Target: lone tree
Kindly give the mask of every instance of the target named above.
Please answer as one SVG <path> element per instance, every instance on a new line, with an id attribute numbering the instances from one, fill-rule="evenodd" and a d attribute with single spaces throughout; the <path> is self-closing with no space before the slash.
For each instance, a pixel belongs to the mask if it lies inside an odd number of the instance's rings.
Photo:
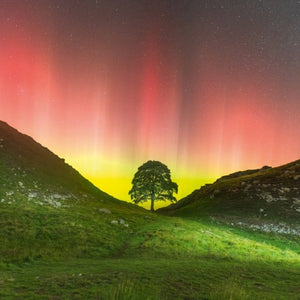
<path id="1" fill-rule="evenodd" d="M 172 202 L 176 202 L 176 198 L 173 196 L 173 192 L 178 193 L 178 185 L 174 182 L 172 182 L 171 178 L 170 171 L 167 166 L 162 163 L 158 161 L 152 161 L 150 160 L 139 167 L 137 172 L 136 172 L 132 181 L 132 188 L 129 192 L 129 194 L 134 203 L 147 202 L 145 201 L 151 200 L 151 211 L 154 212 L 154 200 L 169 200 Z"/>

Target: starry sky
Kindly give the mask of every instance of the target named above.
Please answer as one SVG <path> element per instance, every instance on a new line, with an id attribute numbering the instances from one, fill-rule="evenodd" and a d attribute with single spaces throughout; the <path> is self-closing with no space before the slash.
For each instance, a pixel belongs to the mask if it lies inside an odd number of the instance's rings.
<path id="1" fill-rule="evenodd" d="M 139 166 L 149 159 L 160 160 L 171 169 L 172 179 L 179 184 L 179 198 L 224 174 L 244 169 L 261 167 L 265 165 L 277 166 L 300 158 L 300 2 L 296 0 L 218 0 L 0 0 L 0 119 L 31 136 L 56 153 L 103 190 L 120 199 L 129 200 L 128 194 L 133 176 Z"/>

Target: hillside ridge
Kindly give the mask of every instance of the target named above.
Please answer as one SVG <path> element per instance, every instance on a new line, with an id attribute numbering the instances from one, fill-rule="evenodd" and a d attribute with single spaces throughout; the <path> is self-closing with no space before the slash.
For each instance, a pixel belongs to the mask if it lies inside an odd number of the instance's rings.
<path id="1" fill-rule="evenodd" d="M 106 199 L 117 201 L 116 199 L 96 187 L 76 170 L 61 158 L 29 136 L 21 133 L 6 123 L 0 120 L 0 182 L 1 186 L 0 193 L 0 201 L 5 202 L 15 201 L 16 198 L 29 199 L 41 203 L 40 198 L 44 199 L 46 203 L 50 203 L 61 206 L 61 200 L 65 200 L 73 197 L 77 198 L 88 197 L 87 194 Z"/>
<path id="2" fill-rule="evenodd" d="M 161 213 L 173 215 L 189 214 L 196 215 L 211 215 L 215 214 L 266 218 L 299 221 L 300 211 L 300 160 L 295 161 L 278 167 L 264 167 L 259 169 L 235 172 L 229 175 L 223 176 L 211 184 L 204 185 L 199 189 L 194 191 L 189 195 L 176 203 L 164 208 L 157 210 Z"/>

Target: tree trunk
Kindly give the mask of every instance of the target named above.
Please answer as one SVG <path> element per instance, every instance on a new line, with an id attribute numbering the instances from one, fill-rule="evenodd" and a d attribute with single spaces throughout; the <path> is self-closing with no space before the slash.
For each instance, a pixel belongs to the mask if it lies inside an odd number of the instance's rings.
<path id="1" fill-rule="evenodd" d="M 156 194 L 152 193 L 151 198 L 151 212 L 154 212 L 154 205 L 155 195 Z"/>

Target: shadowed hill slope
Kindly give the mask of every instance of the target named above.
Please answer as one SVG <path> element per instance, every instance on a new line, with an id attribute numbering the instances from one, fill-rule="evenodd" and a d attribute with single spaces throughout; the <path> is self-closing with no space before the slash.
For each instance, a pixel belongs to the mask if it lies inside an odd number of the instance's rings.
<path id="1" fill-rule="evenodd" d="M 215 215 L 213 214 L 253 217 L 264 219 L 271 219 L 284 220 L 298 222 L 300 215 L 300 160 L 275 168 L 265 167 L 255 170 L 249 170 L 235 173 L 222 177 L 212 184 L 208 184 L 195 191 L 175 204 L 168 206 L 157 211 L 165 214 L 176 215 L 196 216 L 199 215 Z"/>
<path id="2" fill-rule="evenodd" d="M 5 196 L 3 192 L 7 191 L 11 193 L 12 190 L 27 196 L 32 196 L 42 190 L 45 193 L 55 192 L 57 193 L 61 192 L 66 193 L 66 191 L 80 193 L 88 192 L 106 199 L 114 199 L 112 197 L 95 187 L 62 159 L 35 141 L 30 137 L 19 132 L 4 122 L 0 121 L 0 178 L 2 198 L 9 198 L 9 194 Z"/>

